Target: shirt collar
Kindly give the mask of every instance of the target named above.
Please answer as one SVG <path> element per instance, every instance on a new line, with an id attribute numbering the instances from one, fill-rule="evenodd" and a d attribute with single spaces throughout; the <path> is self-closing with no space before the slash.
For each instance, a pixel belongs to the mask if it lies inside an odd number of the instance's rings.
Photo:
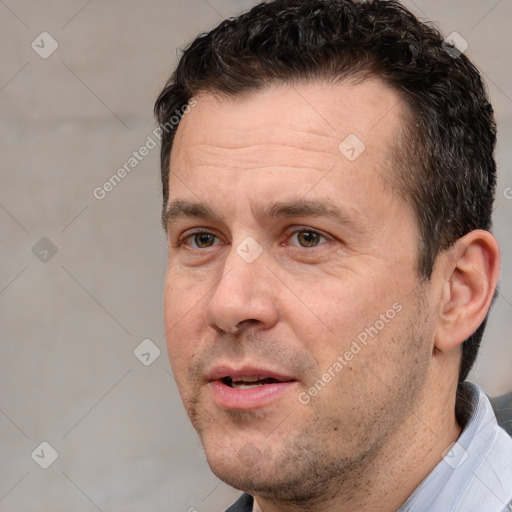
<path id="1" fill-rule="evenodd" d="M 443 454 L 443 458 L 430 474 L 423 481 L 397 512 L 417 512 L 427 510 L 455 510 L 462 500 L 466 500 L 472 483 L 478 480 L 484 485 L 478 487 L 487 487 L 489 493 L 496 494 L 491 487 L 496 484 L 496 479 L 493 475 L 495 483 L 487 484 L 485 482 L 491 473 L 496 474 L 500 473 L 500 468 L 489 463 L 489 452 L 495 441 L 499 428 L 490 401 L 480 387 L 470 382 L 464 382 L 461 397 L 464 400 L 468 419 L 457 441 L 447 448 Z M 511 450 L 510 444 L 506 444 L 506 449 Z M 507 443 L 507 439 L 500 438 L 502 442 Z M 504 470 L 511 472 L 510 466 Z"/>

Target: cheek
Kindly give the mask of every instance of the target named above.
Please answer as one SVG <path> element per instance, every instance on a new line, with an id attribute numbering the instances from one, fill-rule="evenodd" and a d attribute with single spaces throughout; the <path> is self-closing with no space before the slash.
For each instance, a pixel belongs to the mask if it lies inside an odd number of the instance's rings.
<path id="1" fill-rule="evenodd" d="M 186 293 L 179 279 L 168 273 L 165 284 L 164 293 L 164 325 L 168 356 L 172 367 L 173 374 L 178 381 L 185 379 L 192 359 L 196 351 L 200 338 L 200 333 L 196 331 L 201 324 L 200 302 L 191 292 L 190 286 Z"/>
<path id="2" fill-rule="evenodd" d="M 191 321 L 192 317 L 200 316 L 200 308 L 204 306 L 203 300 L 205 291 L 210 288 L 206 285 L 202 286 L 200 282 L 193 278 L 187 277 L 186 271 L 178 269 L 176 265 L 170 265 L 167 271 L 164 288 L 164 301 L 163 299 L 165 329 L 166 335 L 169 333 L 178 333 L 183 330 L 185 326 L 189 329 L 192 324 Z"/>
<path id="3" fill-rule="evenodd" d="M 375 321 L 390 300 L 384 291 L 384 287 L 376 287 L 374 282 L 369 278 L 346 271 L 341 278 L 328 276 L 313 288 L 307 287 L 300 291 L 300 295 L 303 301 L 303 305 L 295 310 L 295 316 L 305 322 L 306 316 L 312 329 L 316 329 L 317 337 L 320 329 L 331 343 L 334 336 L 336 341 L 341 342 L 350 338 L 366 327 L 371 320 Z"/>
<path id="4" fill-rule="evenodd" d="M 290 321 L 298 338 L 302 339 L 308 351 L 313 355 L 321 372 L 328 371 L 341 355 L 344 370 L 343 374 L 352 369 L 360 371 L 371 364 L 381 364 L 387 352 L 397 349 L 392 338 L 403 322 L 403 306 L 404 298 L 397 288 L 392 286 L 391 280 L 384 278 L 376 279 L 367 273 L 366 278 L 354 274 L 343 279 L 331 280 L 313 290 L 304 289 L 299 292 L 304 304 L 297 304 L 292 313 L 293 317 Z"/>

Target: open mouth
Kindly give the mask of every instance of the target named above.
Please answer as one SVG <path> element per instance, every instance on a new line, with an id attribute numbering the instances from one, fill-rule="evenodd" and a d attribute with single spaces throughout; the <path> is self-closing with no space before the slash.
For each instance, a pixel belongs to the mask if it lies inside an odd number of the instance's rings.
<path id="1" fill-rule="evenodd" d="M 236 369 L 230 365 L 219 365 L 207 373 L 208 383 L 214 401 L 220 408 L 228 410 L 248 410 L 266 407 L 276 400 L 282 397 L 298 383 L 296 379 L 290 376 L 266 368 L 247 365 Z"/>
<path id="2" fill-rule="evenodd" d="M 256 377 L 246 377 L 238 378 L 235 380 L 230 377 L 224 377 L 221 381 L 226 385 L 232 388 L 237 389 L 249 389 L 258 387 L 269 384 L 280 383 L 277 379 L 271 378 L 263 378 L 263 379 Z"/>

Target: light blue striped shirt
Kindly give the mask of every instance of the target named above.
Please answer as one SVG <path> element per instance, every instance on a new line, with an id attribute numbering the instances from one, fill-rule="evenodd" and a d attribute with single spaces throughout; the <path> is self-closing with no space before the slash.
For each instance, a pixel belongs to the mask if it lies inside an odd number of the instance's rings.
<path id="1" fill-rule="evenodd" d="M 467 381 L 464 385 L 472 407 L 468 421 L 458 439 L 441 461 L 400 508 L 397 512 L 512 512 L 512 439 L 498 424 L 490 402 L 480 387 Z"/>

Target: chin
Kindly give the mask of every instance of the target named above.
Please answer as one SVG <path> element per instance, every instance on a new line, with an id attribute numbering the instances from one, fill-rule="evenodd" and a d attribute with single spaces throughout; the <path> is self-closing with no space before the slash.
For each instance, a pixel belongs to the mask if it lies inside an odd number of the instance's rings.
<path id="1" fill-rule="evenodd" d="M 266 500 L 277 502 L 291 506 L 300 506 L 306 509 L 320 503 L 324 496 L 316 486 L 308 485 L 308 481 L 295 482 L 291 480 L 281 481 L 279 475 L 287 474 L 283 470 L 276 467 L 272 462 L 267 460 L 265 464 L 261 463 L 252 465 L 242 461 L 235 462 L 231 458 L 227 464 L 225 460 L 212 460 L 208 459 L 208 463 L 213 473 L 221 480 L 230 486 L 241 491 Z M 251 449 L 246 449 L 248 454 Z"/>
<path id="2" fill-rule="evenodd" d="M 263 454 L 256 444 L 242 439 L 234 439 L 227 435 L 221 442 L 210 445 L 206 439 L 202 439 L 208 464 L 213 473 L 220 479 L 229 485 L 244 492 L 253 493 L 275 483 L 275 473 L 270 454 Z"/>
<path id="3" fill-rule="evenodd" d="M 221 480 L 232 487 L 244 492 L 269 500 L 275 500 L 292 505 L 313 505 L 323 494 L 318 492 L 319 488 L 328 488 L 323 482 L 320 486 L 315 485 L 319 479 L 311 478 L 315 472 L 303 466 L 293 454 L 283 459 L 273 450 L 273 446 L 262 447 L 260 443 L 256 444 L 246 440 L 226 435 L 222 440 L 209 444 L 207 439 L 202 439 L 208 464 L 213 473 Z"/>

